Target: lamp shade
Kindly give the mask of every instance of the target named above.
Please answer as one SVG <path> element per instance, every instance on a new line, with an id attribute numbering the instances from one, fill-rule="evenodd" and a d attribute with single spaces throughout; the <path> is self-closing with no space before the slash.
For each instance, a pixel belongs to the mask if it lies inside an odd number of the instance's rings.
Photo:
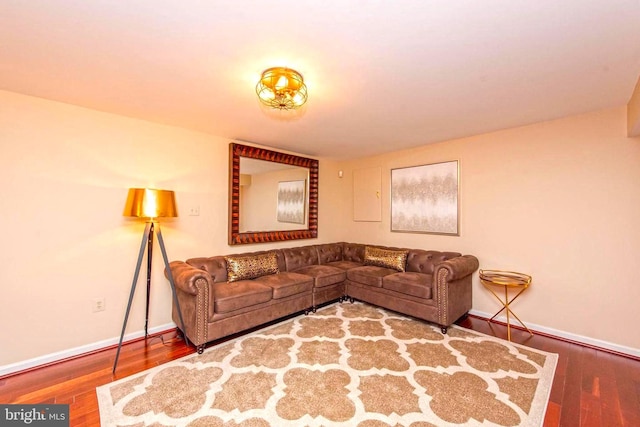
<path id="1" fill-rule="evenodd" d="M 178 217 L 175 200 L 174 191 L 140 188 L 130 188 L 128 194 L 123 214 L 124 216 L 149 218 L 170 217 Z"/>

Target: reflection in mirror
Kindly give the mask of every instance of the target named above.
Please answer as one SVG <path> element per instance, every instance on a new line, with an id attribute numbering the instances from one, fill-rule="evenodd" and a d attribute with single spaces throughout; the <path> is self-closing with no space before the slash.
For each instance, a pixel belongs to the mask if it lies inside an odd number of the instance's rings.
<path id="1" fill-rule="evenodd" d="M 312 238 L 317 237 L 318 187 L 318 160 L 232 143 L 230 147 L 229 226 L 229 245 Z"/>
<path id="2" fill-rule="evenodd" d="M 308 209 L 307 189 L 309 170 L 306 168 L 254 159 L 241 157 L 240 162 L 240 208 L 239 229 L 240 233 L 268 230 L 287 230 L 308 229 L 306 213 Z"/>

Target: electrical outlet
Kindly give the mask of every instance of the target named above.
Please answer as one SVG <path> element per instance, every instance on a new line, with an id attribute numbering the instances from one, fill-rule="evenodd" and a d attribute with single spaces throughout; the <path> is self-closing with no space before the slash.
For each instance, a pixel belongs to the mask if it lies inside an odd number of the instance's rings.
<path id="1" fill-rule="evenodd" d="M 105 298 L 96 298 L 92 300 L 92 310 L 94 313 L 103 311 L 106 309 L 105 302 Z"/>
<path id="2" fill-rule="evenodd" d="M 200 212 L 199 206 L 193 206 L 189 208 L 189 216 L 199 216 Z"/>

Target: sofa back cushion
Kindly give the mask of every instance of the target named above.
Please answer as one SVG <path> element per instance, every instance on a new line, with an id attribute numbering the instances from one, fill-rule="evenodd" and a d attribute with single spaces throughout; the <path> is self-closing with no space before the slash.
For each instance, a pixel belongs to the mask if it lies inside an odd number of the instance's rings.
<path id="1" fill-rule="evenodd" d="M 315 246 L 301 246 L 303 247 L 286 248 L 281 250 L 285 258 L 286 271 L 294 271 L 303 267 L 314 265 L 318 265 L 319 263 L 318 253 Z"/>
<path id="2" fill-rule="evenodd" d="M 445 252 L 416 249 L 410 249 L 408 253 L 406 269 L 407 272 L 415 272 L 429 274 L 433 274 L 435 265 L 449 259 L 461 256 L 461 254 L 456 252 Z"/>
<path id="3" fill-rule="evenodd" d="M 187 259 L 185 262 L 195 268 L 206 271 L 212 278 L 214 282 L 225 282 L 227 279 L 227 271 L 226 262 L 223 256 L 215 256 L 213 257 L 202 257 Z"/>
<path id="4" fill-rule="evenodd" d="M 332 262 L 337 262 L 343 260 L 343 247 L 341 243 L 334 243 L 330 244 L 324 244 L 316 245 L 316 249 L 318 254 L 319 264 L 326 264 Z"/>
<path id="5" fill-rule="evenodd" d="M 365 245 L 356 243 L 343 243 L 343 261 L 350 261 L 360 263 L 364 263 L 365 249 Z"/>

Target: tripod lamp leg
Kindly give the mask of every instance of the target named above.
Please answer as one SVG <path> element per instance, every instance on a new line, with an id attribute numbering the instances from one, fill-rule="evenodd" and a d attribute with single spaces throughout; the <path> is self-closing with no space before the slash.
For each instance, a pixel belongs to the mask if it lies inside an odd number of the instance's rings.
<path id="1" fill-rule="evenodd" d="M 184 322 L 177 294 L 174 280 L 173 275 L 170 268 L 168 259 L 161 231 L 159 224 L 156 224 L 156 232 L 158 240 L 161 250 L 167 275 L 170 283 L 173 296 L 176 306 L 178 312 L 180 323 L 180 328 L 185 337 L 185 341 L 187 341 L 186 336 L 186 332 L 184 326 Z"/>
<path id="2" fill-rule="evenodd" d="M 138 279 L 143 256 L 148 241 L 150 230 L 150 223 L 147 223 L 142 239 L 135 271 L 133 279 L 129 298 L 118 346 L 116 355 L 112 371 L 112 373 L 115 373 L 119 356 L 128 319 Z"/>

